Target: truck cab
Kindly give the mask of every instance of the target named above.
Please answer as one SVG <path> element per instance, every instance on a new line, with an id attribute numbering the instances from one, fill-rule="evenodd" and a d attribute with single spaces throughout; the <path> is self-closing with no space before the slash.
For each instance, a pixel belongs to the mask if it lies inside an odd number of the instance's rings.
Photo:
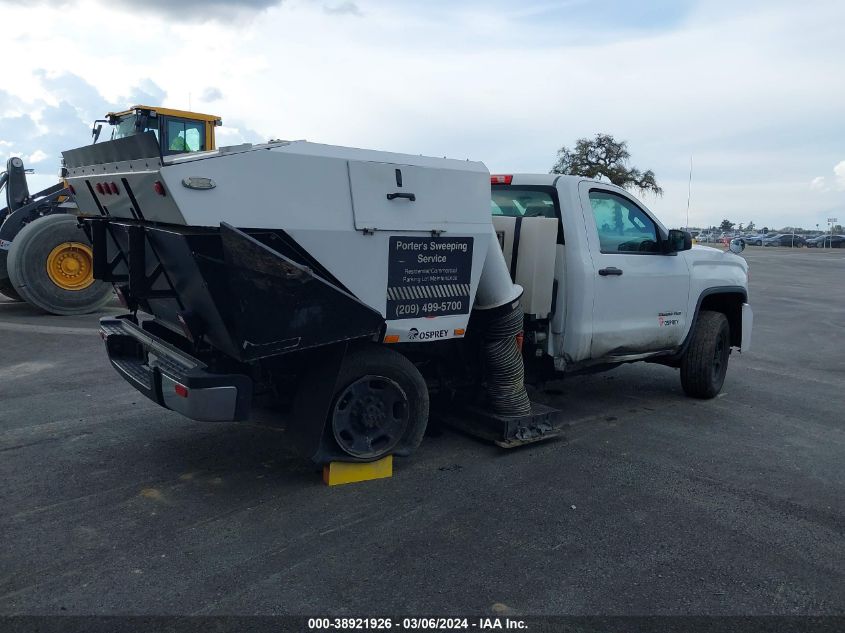
<path id="1" fill-rule="evenodd" d="M 626 190 L 611 184 L 576 176 L 515 174 L 491 176 L 491 207 L 493 223 L 513 279 L 525 289 L 522 301 L 526 317 L 526 356 L 537 365 L 563 372 L 612 367 L 624 362 L 648 360 L 680 367 L 689 359 L 688 351 L 703 320 L 725 322 L 727 333 L 723 348 L 749 349 L 752 315 L 747 297 L 747 262 L 736 254 L 743 247 L 738 242 L 728 251 L 692 245 L 690 235 L 682 231 L 668 230 L 646 206 Z M 719 347 L 716 362 L 720 374 L 701 395 L 712 397 L 720 389 L 729 350 Z"/>

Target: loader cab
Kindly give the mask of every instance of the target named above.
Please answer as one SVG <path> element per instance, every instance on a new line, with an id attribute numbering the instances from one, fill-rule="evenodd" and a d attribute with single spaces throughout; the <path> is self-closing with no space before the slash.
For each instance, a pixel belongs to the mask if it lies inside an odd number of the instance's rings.
<path id="1" fill-rule="evenodd" d="M 106 120 L 112 127 L 111 138 L 113 140 L 151 131 L 156 135 L 163 156 L 203 151 L 216 149 L 215 136 L 215 127 L 223 124 L 219 116 L 157 107 L 137 105 L 126 111 L 108 113 Z"/>

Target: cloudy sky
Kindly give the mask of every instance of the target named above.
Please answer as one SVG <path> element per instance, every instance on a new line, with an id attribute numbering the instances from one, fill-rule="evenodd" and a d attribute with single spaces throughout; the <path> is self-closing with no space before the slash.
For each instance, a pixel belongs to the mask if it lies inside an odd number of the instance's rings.
<path id="1" fill-rule="evenodd" d="M 723 218 L 773 227 L 825 225 L 826 217 L 845 218 L 845 4 L 840 0 L 776 1 L 592 0 L 281 0 L 150 0 L 146 2 L 83 0 L 0 1 L 5 46 L 0 81 L 0 159 L 19 153 L 36 172 L 34 187 L 55 183 L 60 150 L 89 143 L 91 121 L 110 110 L 144 102 L 222 115 L 221 144 L 284 138 L 484 161 L 492 172 L 548 172 L 558 147 L 601 131 L 629 141 L 633 165 L 654 170 L 666 196 L 644 200 L 670 226 L 686 224 L 688 164 L 693 156 L 691 225 L 718 224 Z"/>

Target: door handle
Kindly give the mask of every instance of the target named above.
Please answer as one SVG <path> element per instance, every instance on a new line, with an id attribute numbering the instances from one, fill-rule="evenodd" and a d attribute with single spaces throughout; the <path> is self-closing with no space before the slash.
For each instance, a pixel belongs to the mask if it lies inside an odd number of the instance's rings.
<path id="1" fill-rule="evenodd" d="M 415 194 L 411 193 L 397 192 L 395 193 L 388 193 L 386 197 L 389 200 L 393 200 L 397 198 L 403 198 L 407 199 L 411 202 L 415 202 L 416 198 Z"/>
<path id="2" fill-rule="evenodd" d="M 608 267 L 604 268 L 598 270 L 599 276 L 620 276 L 624 273 L 621 269 L 614 267 Z"/>

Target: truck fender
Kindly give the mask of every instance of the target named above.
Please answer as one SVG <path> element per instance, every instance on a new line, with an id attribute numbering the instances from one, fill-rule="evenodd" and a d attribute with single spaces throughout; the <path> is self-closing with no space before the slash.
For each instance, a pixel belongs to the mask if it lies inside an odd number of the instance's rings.
<path id="1" fill-rule="evenodd" d="M 743 320 L 742 305 L 747 302 L 747 289 L 740 286 L 717 286 L 704 289 L 698 297 L 690 327 L 681 346 L 672 357 L 673 361 L 678 360 L 683 356 L 691 341 L 702 309 L 722 312 L 727 316 L 731 331 L 731 347 L 740 347 L 742 342 L 742 326 Z"/>

